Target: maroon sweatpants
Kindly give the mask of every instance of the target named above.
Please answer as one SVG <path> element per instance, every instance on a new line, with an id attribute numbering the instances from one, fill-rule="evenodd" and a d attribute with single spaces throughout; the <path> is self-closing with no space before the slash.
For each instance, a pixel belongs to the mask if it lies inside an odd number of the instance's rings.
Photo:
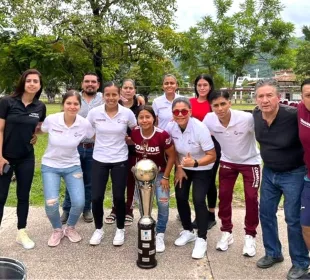
<path id="1" fill-rule="evenodd" d="M 260 185 L 261 175 L 260 165 L 252 165 L 236 164 L 220 161 L 219 178 L 219 217 L 222 223 L 221 231 L 232 232 L 233 225 L 231 220 L 232 214 L 232 203 L 233 191 L 235 183 L 240 172 L 243 177 L 244 188 L 246 209 L 245 222 L 245 229 L 246 235 L 256 236 L 256 229 L 259 223 L 258 208 L 258 190 Z"/>

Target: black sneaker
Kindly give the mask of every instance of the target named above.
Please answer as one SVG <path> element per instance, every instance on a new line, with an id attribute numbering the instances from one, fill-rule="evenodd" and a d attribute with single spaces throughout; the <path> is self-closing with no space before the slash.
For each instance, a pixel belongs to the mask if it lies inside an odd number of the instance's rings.
<path id="1" fill-rule="evenodd" d="M 208 225 L 208 230 L 212 229 L 216 224 L 216 220 L 209 220 Z"/>
<path id="2" fill-rule="evenodd" d="M 308 272 L 308 268 L 300 268 L 293 265 L 290 269 L 287 275 L 287 278 L 288 280 L 293 279 L 310 279 L 308 278 L 300 278 L 305 275 L 305 276 L 309 275 L 307 274 Z"/>
<path id="3" fill-rule="evenodd" d="M 197 229 L 197 226 L 196 217 L 192 223 L 192 227 L 195 229 Z"/>
<path id="4" fill-rule="evenodd" d="M 267 268 L 271 267 L 275 264 L 281 262 L 283 262 L 284 259 L 283 256 L 278 257 L 276 258 L 270 257 L 272 256 L 265 256 L 261 258 L 256 262 L 257 267 L 262 268 Z"/>
<path id="5" fill-rule="evenodd" d="M 62 224 L 66 224 L 67 221 L 69 216 L 69 212 L 65 211 L 64 210 L 60 218 Z"/>
<path id="6" fill-rule="evenodd" d="M 86 223 L 90 223 L 93 222 L 93 215 L 91 211 L 90 210 L 88 211 L 83 212 L 83 218 Z"/>

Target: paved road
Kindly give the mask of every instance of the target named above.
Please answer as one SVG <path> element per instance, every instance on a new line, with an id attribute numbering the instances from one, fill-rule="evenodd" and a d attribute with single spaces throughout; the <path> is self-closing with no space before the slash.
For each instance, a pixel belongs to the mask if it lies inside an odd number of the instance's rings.
<path id="1" fill-rule="evenodd" d="M 31 207 L 29 214 L 28 229 L 30 235 L 36 243 L 36 248 L 26 251 L 19 245 L 15 243 L 16 229 L 16 221 L 15 208 L 5 208 L 4 218 L 0 234 L 0 255 L 15 258 L 21 261 L 26 265 L 28 279 L 217 279 L 286 279 L 286 274 L 291 265 L 288 252 L 284 214 L 281 209 L 278 214 L 279 222 L 279 231 L 283 245 L 284 262 L 266 270 L 258 269 L 254 263 L 264 254 L 260 228 L 257 238 L 257 255 L 252 258 L 242 257 L 242 252 L 244 233 L 243 228 L 244 210 L 240 208 L 234 209 L 234 242 L 227 252 L 220 252 L 215 250 L 215 245 L 221 234 L 218 225 L 208 233 L 208 249 L 207 256 L 201 260 L 195 260 L 190 257 L 194 243 L 181 247 L 175 247 L 173 243 L 182 229 L 180 222 L 176 220 L 176 210 L 171 208 L 166 237 L 166 251 L 161 254 L 157 254 L 158 266 L 150 270 L 144 270 L 136 267 L 137 251 L 137 230 L 136 223 L 126 229 L 126 240 L 124 245 L 120 247 L 114 247 L 112 243 L 115 227 L 114 225 L 105 225 L 105 237 L 101 245 L 94 247 L 87 244 L 94 229 L 94 225 L 85 223 L 81 220 L 76 227 L 83 236 L 83 240 L 77 244 L 73 244 L 65 237 L 57 248 L 50 248 L 46 245 L 51 232 L 51 228 L 43 208 Z M 135 212 L 135 223 L 139 213 Z M 157 212 L 154 210 L 154 218 Z"/>

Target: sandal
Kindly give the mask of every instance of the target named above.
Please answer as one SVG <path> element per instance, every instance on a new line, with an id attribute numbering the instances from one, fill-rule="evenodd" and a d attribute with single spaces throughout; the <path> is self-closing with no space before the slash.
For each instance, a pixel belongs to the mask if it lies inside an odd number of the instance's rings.
<path id="1" fill-rule="evenodd" d="M 125 226 L 129 226 L 132 225 L 134 217 L 132 216 L 134 215 L 130 215 L 128 213 L 125 217 Z"/>
<path id="2" fill-rule="evenodd" d="M 104 220 L 106 224 L 114 224 L 116 220 L 116 215 L 114 213 L 110 213 Z"/>

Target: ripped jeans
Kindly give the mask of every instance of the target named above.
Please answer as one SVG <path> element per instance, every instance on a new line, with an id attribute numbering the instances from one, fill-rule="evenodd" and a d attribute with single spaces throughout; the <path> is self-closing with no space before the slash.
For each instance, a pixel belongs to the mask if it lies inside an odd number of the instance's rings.
<path id="1" fill-rule="evenodd" d="M 63 228 L 60 220 L 59 205 L 59 194 L 61 183 L 61 178 L 63 178 L 70 196 L 71 200 L 71 207 L 67 223 L 68 226 L 75 226 L 83 210 L 85 202 L 85 193 L 83 179 L 83 174 L 80 166 L 76 165 L 68 168 L 55 168 L 47 166 L 42 164 L 41 170 L 42 174 L 43 185 L 45 202 L 45 210 L 48 217 L 54 229 Z"/>

